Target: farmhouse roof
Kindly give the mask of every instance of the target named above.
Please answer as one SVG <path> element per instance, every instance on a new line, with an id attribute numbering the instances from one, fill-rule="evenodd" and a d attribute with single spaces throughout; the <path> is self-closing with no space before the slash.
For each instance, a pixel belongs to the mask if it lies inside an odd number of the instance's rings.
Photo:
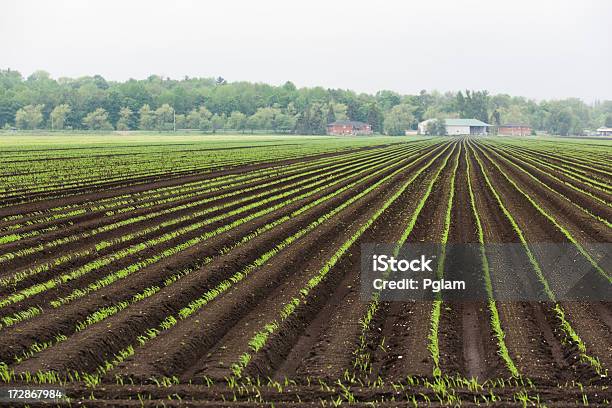
<path id="1" fill-rule="evenodd" d="M 445 119 L 445 125 L 450 126 L 471 126 L 486 127 L 491 126 L 491 125 L 476 119 Z"/>
<path id="2" fill-rule="evenodd" d="M 358 126 L 362 126 L 366 125 L 366 123 L 358 121 L 340 120 L 341 121 L 336 121 L 328 124 L 328 126 L 339 125 L 347 125 Z"/>

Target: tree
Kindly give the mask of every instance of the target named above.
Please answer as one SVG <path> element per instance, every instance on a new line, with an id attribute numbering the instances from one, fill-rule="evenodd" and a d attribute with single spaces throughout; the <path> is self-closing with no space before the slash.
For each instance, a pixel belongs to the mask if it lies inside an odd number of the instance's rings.
<path id="1" fill-rule="evenodd" d="M 445 119 L 441 119 L 437 118 L 439 119 L 433 119 L 427 123 L 426 130 L 426 134 L 429 135 L 443 136 L 447 134 L 446 131 Z"/>
<path id="2" fill-rule="evenodd" d="M 496 135 L 498 132 L 498 128 L 501 124 L 501 115 L 498 109 L 496 107 L 492 113 L 489 122 L 490 123 L 494 125 L 488 130 L 490 135 Z"/>
<path id="3" fill-rule="evenodd" d="M 347 112 L 348 108 L 346 104 L 340 103 L 333 103 L 331 105 L 333 109 L 335 120 L 339 121 L 344 120 L 348 120 L 348 116 Z"/>
<path id="4" fill-rule="evenodd" d="M 347 115 L 349 120 L 354 121 L 356 121 L 360 119 L 358 106 L 356 102 L 351 100 L 346 106 L 347 106 L 346 115 Z"/>
<path id="5" fill-rule="evenodd" d="M 253 115 L 249 116 L 247 120 L 246 126 L 253 134 L 253 131 L 260 128 L 259 119 L 254 113 Z"/>
<path id="6" fill-rule="evenodd" d="M 298 112 L 293 102 L 289 102 L 285 111 L 288 115 L 295 116 L 299 113 Z"/>
<path id="7" fill-rule="evenodd" d="M 47 72 L 39 71 L 25 78 L 17 71 L 0 69 L 0 127 L 13 125 L 19 115 L 19 128 L 41 128 L 45 123 L 57 130 L 61 121 L 53 115 L 54 107 L 69 105 L 71 111 L 66 114 L 63 126 L 76 129 L 85 127 L 83 120 L 90 113 L 101 107 L 107 112 L 109 122 L 121 129 L 170 129 L 169 107 L 186 115 L 176 117 L 179 128 L 212 130 L 212 113 L 230 118 L 234 111 L 246 116 L 245 122 L 261 108 L 275 108 L 269 130 L 315 134 L 324 133 L 327 122 L 348 119 L 369 122 L 374 131 L 384 130 L 384 120 L 398 104 L 412 106 L 413 121 L 410 126 L 425 119 L 438 117 L 451 118 L 455 117 L 476 118 L 494 124 L 508 122 L 526 122 L 535 129 L 578 134 L 585 129 L 612 125 L 612 101 L 608 100 L 588 105 L 576 98 L 552 101 L 536 101 L 504 94 L 490 95 L 485 91 L 440 92 L 423 90 L 415 95 L 403 95 L 384 90 L 373 95 L 359 94 L 349 90 L 315 87 L 298 89 L 291 81 L 279 86 L 258 83 L 238 82 L 230 83 L 221 78 L 186 78 L 174 80 L 153 75 L 143 80 L 109 81 L 99 75 L 76 78 L 52 78 Z M 129 108 L 132 113 L 127 123 L 121 114 L 121 108 Z M 249 122 L 249 126 L 264 126 L 259 115 Z M 40 116 L 31 107 L 42 105 Z M 295 127 L 288 130 L 294 121 Z"/>
<path id="8" fill-rule="evenodd" d="M 184 129 L 187 127 L 186 116 L 183 114 L 176 114 L 175 117 L 176 125 L 176 129 Z"/>
<path id="9" fill-rule="evenodd" d="M 197 112 L 199 117 L 199 126 L 198 126 L 200 130 L 205 131 L 209 130 L 212 128 L 212 124 L 211 119 L 213 115 L 212 114 L 206 107 L 202 106 L 200 106 Z"/>
<path id="10" fill-rule="evenodd" d="M 50 114 L 51 121 L 51 125 L 52 129 L 57 130 L 64 129 L 65 124 L 67 115 L 71 112 L 71 110 L 68 104 L 60 104 L 53 109 Z"/>
<path id="11" fill-rule="evenodd" d="M 103 108 L 99 108 L 94 111 L 87 114 L 83 120 L 83 124 L 90 130 L 112 130 L 113 128 L 108 119 L 108 113 Z"/>
<path id="12" fill-rule="evenodd" d="M 378 104 L 384 111 L 388 111 L 395 106 L 401 104 L 401 96 L 395 92 L 387 90 L 377 91 L 375 97 Z"/>
<path id="13" fill-rule="evenodd" d="M 228 119 L 227 124 L 228 128 L 239 131 L 243 132 L 246 128 L 247 124 L 247 117 L 245 114 L 238 111 L 233 111 Z"/>
<path id="14" fill-rule="evenodd" d="M 274 125 L 275 131 L 282 133 L 291 133 L 294 131 L 296 123 L 296 117 L 292 115 L 285 113 L 280 112 L 275 116 L 274 121 Z"/>
<path id="15" fill-rule="evenodd" d="M 406 130 L 410 129 L 414 120 L 414 116 L 413 113 L 414 109 L 411 105 L 401 104 L 393 107 L 384 117 L 384 125 L 383 123 L 384 132 L 389 135 L 404 135 Z"/>
<path id="16" fill-rule="evenodd" d="M 211 129 L 212 128 L 212 124 L 211 119 L 208 119 L 204 117 L 200 116 L 198 127 L 201 131 L 207 131 Z"/>
<path id="17" fill-rule="evenodd" d="M 327 129 L 326 115 L 324 115 L 322 107 L 320 103 L 313 103 L 302 112 L 297 119 L 296 124 L 296 132 L 300 134 L 325 134 Z"/>
<path id="18" fill-rule="evenodd" d="M 222 129 L 225 127 L 226 119 L 225 115 L 223 113 L 222 115 L 214 114 L 210 120 L 212 131 L 215 134 L 217 130 Z"/>
<path id="19" fill-rule="evenodd" d="M 332 103 L 328 105 L 327 120 L 327 124 L 332 123 L 336 121 L 336 118 Z"/>
<path id="20" fill-rule="evenodd" d="M 368 107 L 367 116 L 367 121 L 371 126 L 373 132 L 381 133 L 383 130 L 384 116 L 382 112 L 375 103 L 371 103 Z"/>
<path id="21" fill-rule="evenodd" d="M 501 125 L 501 115 L 498 109 L 495 109 L 492 114 L 491 116 L 490 123 L 495 125 L 497 126 Z"/>
<path id="22" fill-rule="evenodd" d="M 428 94 L 426 90 L 421 90 L 418 95 L 413 98 L 408 102 L 416 106 L 414 112 L 415 120 L 418 122 L 422 121 L 425 117 L 425 112 L 436 105 L 440 105 L 436 103 L 433 95 Z M 435 109 L 438 110 L 439 106 L 436 106 Z"/>
<path id="23" fill-rule="evenodd" d="M 198 111 L 201 116 L 202 117 L 206 119 L 212 119 L 210 118 L 214 115 L 204 106 L 200 106 Z"/>
<path id="24" fill-rule="evenodd" d="M 120 110 L 119 114 L 119 118 L 116 125 L 117 130 L 126 131 L 131 129 L 132 116 L 133 114 L 132 110 L 128 107 L 122 107 Z"/>
<path id="25" fill-rule="evenodd" d="M 0 90 L 0 126 L 10 125 L 10 123 L 14 123 L 16 112 L 20 109 L 20 104 L 12 99 L 9 95 L 2 95 Z"/>
<path id="26" fill-rule="evenodd" d="M 323 135 L 327 133 L 327 125 L 323 107 L 320 103 L 315 103 L 311 109 L 310 122 L 310 127 L 313 134 Z"/>
<path id="27" fill-rule="evenodd" d="M 186 116 L 186 126 L 190 129 L 198 129 L 200 128 L 200 124 L 201 116 L 198 110 L 194 109 Z"/>
<path id="28" fill-rule="evenodd" d="M 283 85 L 283 89 L 288 92 L 291 93 L 296 91 L 297 89 L 295 85 L 290 81 L 288 81 Z"/>
<path id="29" fill-rule="evenodd" d="M 268 107 L 264 108 L 259 108 L 255 114 L 251 118 L 251 124 L 254 129 L 265 130 L 273 130 L 273 122 L 275 114 L 276 113 L 275 108 Z"/>
<path id="30" fill-rule="evenodd" d="M 565 136 L 569 135 L 572 129 L 574 124 L 574 120 L 571 113 L 566 109 L 561 109 L 553 112 L 550 116 L 548 122 L 548 129 L 549 133 Z"/>
<path id="31" fill-rule="evenodd" d="M 460 90 L 457 94 L 456 99 L 455 108 L 462 118 L 475 118 L 485 122 L 489 119 L 488 111 L 489 99 L 488 91 L 472 91 L 466 90 L 465 98 Z"/>
<path id="32" fill-rule="evenodd" d="M 264 108 L 259 108 L 255 114 L 251 116 L 247 122 L 250 129 L 272 130 L 275 133 L 281 132 L 282 133 L 288 133 L 293 131 L 295 127 L 296 121 L 295 115 L 288 113 L 283 113 L 281 109 L 277 107 L 266 107 Z"/>
<path id="33" fill-rule="evenodd" d="M 156 123 L 155 112 L 153 112 L 148 104 L 144 104 L 139 111 L 140 118 L 139 121 L 139 128 L 142 130 L 154 130 Z"/>
<path id="34" fill-rule="evenodd" d="M 174 130 L 174 109 L 168 104 L 164 104 L 158 108 L 155 112 L 156 121 L 156 125 L 157 129 L 161 131 L 168 130 Z"/>
<path id="35" fill-rule="evenodd" d="M 17 98 L 20 94 L 19 92 L 15 92 L 16 89 L 23 86 L 23 78 L 19 72 L 11 69 L 4 70 L 0 69 L 0 126 L 5 126 L 14 123 L 16 113 L 23 104 L 24 99 L 20 100 L 23 102 L 18 101 Z"/>
<path id="36" fill-rule="evenodd" d="M 43 115 L 42 113 L 43 105 L 27 105 L 17 111 L 15 115 L 15 123 L 18 129 L 35 129 L 39 128 L 43 121 Z"/>
<path id="37" fill-rule="evenodd" d="M 528 113 L 524 107 L 517 105 L 512 105 L 507 108 L 501 108 L 499 112 L 500 116 L 500 125 L 502 121 L 505 123 L 530 124 L 530 118 Z"/>

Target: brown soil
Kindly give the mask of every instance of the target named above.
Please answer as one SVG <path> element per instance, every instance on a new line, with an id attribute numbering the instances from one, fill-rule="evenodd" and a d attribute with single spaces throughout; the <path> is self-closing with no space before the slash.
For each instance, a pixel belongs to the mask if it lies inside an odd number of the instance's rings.
<path id="1" fill-rule="evenodd" d="M 363 373 L 353 365 L 363 328 L 360 321 L 371 304 L 360 296 L 360 244 L 375 242 L 394 242 L 400 237 L 433 176 L 448 158 L 408 238 L 408 243 L 439 243 L 443 234 L 454 163 L 458 157 L 448 243 L 478 243 L 478 236 L 467 183 L 467 161 L 485 243 L 520 243 L 520 237 L 485 181 L 487 176 L 528 243 L 568 243 L 568 238 L 503 176 L 502 171 L 590 252 L 597 243 L 612 243 L 612 232 L 602 221 L 580 210 L 579 206 L 604 219 L 612 219 L 610 207 L 551 178 L 555 176 L 610 203 L 609 194 L 568 178 L 562 171 L 552 171 L 514 152 L 537 153 L 519 148 L 498 149 L 493 143 L 449 139 L 448 143 L 373 147 L 368 154 L 346 164 L 347 177 L 332 186 L 164 259 L 99 290 L 56 309 L 49 307 L 49 301 L 84 287 L 108 274 L 259 210 L 251 209 L 111 264 L 75 280 L 0 309 L 0 317 L 41 305 L 42 314 L 0 329 L 0 359 L 17 372 L 51 370 L 64 374 L 72 370 L 91 372 L 130 344 L 136 353 L 109 371 L 93 391 L 77 380 L 65 386 L 75 398 L 97 397 L 86 406 L 141 406 L 136 394 L 146 397 L 145 406 L 225 406 L 236 397 L 235 406 L 257 406 L 263 400 L 281 406 L 321 406 L 321 401 L 354 396 L 360 405 L 395 406 L 399 403 L 439 404 L 439 395 L 423 383 L 434 380 L 429 338 L 432 301 L 381 302 L 371 324 L 364 333 L 371 371 Z M 524 379 L 534 385 L 526 390 L 548 406 L 578 406 L 587 398 L 590 405 L 605 406 L 612 400 L 610 377 L 600 377 L 563 333 L 552 302 L 496 301 L 509 355 Z M 443 300 L 438 334 L 442 375 L 486 381 L 484 393 L 458 385 L 455 390 L 466 407 L 476 403 L 477 397 L 491 390 L 502 399 L 498 406 L 522 406 L 514 394 L 522 389 L 518 382 L 495 388 L 492 384 L 511 375 L 499 353 L 488 304 L 483 301 L 460 302 Z M 339 161 L 349 151 L 270 163 L 260 163 L 202 173 L 169 174 L 114 183 L 101 182 L 82 187 L 33 195 L 32 203 L 14 204 L 24 197 L 1 200 L 0 217 L 28 213 L 24 220 L 37 221 L 57 205 L 83 205 L 102 199 L 297 162 L 311 163 L 320 175 L 327 167 L 314 164 L 319 157 L 338 157 Z M 395 170 L 400 170 L 397 175 L 277 253 L 189 317 L 141 345 L 136 338 L 179 311 L 283 241 Z M 612 369 L 612 305 L 608 302 L 560 302 L 571 325 L 586 345 L 588 355 L 597 358 L 605 369 Z M 37 223 L 21 232 L 56 226 L 57 230 L 0 247 L 0 254 L 26 248 L 38 243 L 82 233 L 110 223 L 219 194 L 210 193 L 109 217 L 100 211 L 61 220 Z M 7 262 L 0 274 L 1 278 L 39 264 L 176 217 L 267 190 L 260 189 L 142 222 Z M 303 297 L 299 291 L 400 186 L 437 153 L 444 151 L 338 260 L 318 285 Z M 494 288 L 511 295 L 527 289 L 542 294 L 541 284 L 526 289 L 529 268 L 514 276 L 503 266 L 509 263 L 530 264 L 525 252 L 510 253 L 487 253 Z M 72 270 L 99 257 L 190 224 L 190 220 L 79 258 L 27 279 L 15 287 L 0 289 L 0 297 Z M 159 292 L 82 331 L 75 331 L 75 324 L 100 308 L 130 300 L 134 294 L 155 284 L 163 287 Z M 240 392 L 225 383 L 233 374 L 231 366 L 246 352 L 251 358 L 242 375 L 261 380 L 259 395 L 243 376 Z M 61 333 L 68 338 L 17 363 L 14 359 L 36 343 L 48 342 Z M 358 185 L 296 216 L 283 219 L 294 211 L 355 181 Z M 270 322 L 279 324 L 256 353 L 248 342 Z M 554 282 L 553 255 L 536 252 L 535 257 L 547 279 Z M 372 171 L 388 166 L 381 174 L 370 178 L 355 174 L 354 166 L 371 160 Z M 459 260 L 447 262 L 444 273 L 450 280 L 463 275 Z M 292 314 L 280 321 L 279 311 L 294 298 L 302 299 Z M 168 275 L 188 269 L 189 273 L 169 286 L 162 286 Z M 162 388 L 151 384 L 162 377 L 173 377 L 181 383 Z M 599 165 L 587 174 L 604 181 L 608 169 Z M 555 154 L 539 157 L 548 163 L 563 163 Z M 259 229 L 282 218 L 284 222 L 259 234 Z M 224 213 L 226 209 L 196 219 L 201 220 Z M 250 234 L 252 239 L 227 250 Z M 280 188 L 289 183 L 276 175 Z M 257 187 L 259 183 L 246 181 L 244 187 Z M 484 174 L 471 148 L 485 166 Z M 533 180 L 529 174 L 550 187 L 552 191 Z M 116 385 L 116 375 L 127 385 Z M 268 378 L 279 385 L 268 386 Z M 380 380 L 383 385 L 367 387 Z M 346 389 L 335 383 L 340 378 Z"/>

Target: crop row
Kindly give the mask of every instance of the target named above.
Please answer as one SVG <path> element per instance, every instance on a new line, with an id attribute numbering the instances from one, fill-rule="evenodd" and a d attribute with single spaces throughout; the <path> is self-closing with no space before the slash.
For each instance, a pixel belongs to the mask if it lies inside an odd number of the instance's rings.
<path id="1" fill-rule="evenodd" d="M 491 150 L 495 156 L 501 159 L 529 177 L 535 182 L 550 191 L 562 197 L 576 207 L 581 211 L 603 223 L 608 227 L 612 227 L 612 223 L 607 219 L 598 214 L 596 214 L 587 208 L 574 201 L 567 195 L 560 191 L 560 186 L 567 187 L 587 197 L 583 198 L 597 201 L 604 205 L 612 208 L 611 204 L 587 191 L 580 188 L 563 180 L 551 173 L 541 171 L 531 164 L 524 161 L 518 157 L 513 157 L 511 161 L 506 154 Z M 547 178 L 554 180 L 554 183 L 548 184 L 535 176 L 532 172 L 536 173 L 540 172 Z M 515 162 L 521 163 L 517 165 Z"/>
<path id="2" fill-rule="evenodd" d="M 59 206 L 46 210 L 55 214 L 35 221 L 25 222 L 0 228 L 0 231 L 13 230 L 36 223 L 65 218 L 90 212 L 106 210 L 111 211 L 115 208 L 123 206 L 133 202 L 139 202 L 167 197 L 179 196 L 190 192 L 199 191 L 203 188 L 222 186 L 231 182 L 259 180 L 263 176 L 275 176 L 326 164 L 332 162 L 338 163 L 377 153 L 377 151 L 357 151 L 339 156 L 320 159 L 309 162 L 299 162 L 282 166 L 272 166 L 257 170 L 251 171 L 245 174 L 237 173 L 171 186 L 157 188 L 140 192 L 134 192 L 88 202 Z M 1 218 L 0 222 L 13 221 L 42 214 L 41 210 L 36 212 L 17 214 Z M 124 213 L 126 210 L 119 211 Z"/>
<path id="3" fill-rule="evenodd" d="M 564 226 L 559 223 L 555 217 L 544 210 L 533 198 L 517 185 L 517 183 L 508 176 L 505 171 L 501 168 L 497 162 L 492 159 L 487 153 L 481 150 L 482 153 L 489 161 L 500 173 L 515 189 L 521 196 L 525 197 L 536 210 L 550 221 L 555 227 L 558 230 L 567 238 L 589 262 L 594 268 L 604 279 L 610 283 L 612 283 L 612 278 L 608 275 L 588 252 L 573 236 Z"/>
<path id="4" fill-rule="evenodd" d="M 493 332 L 497 341 L 498 353 L 504 362 L 506 367 L 513 377 L 518 377 L 521 375 L 509 353 L 505 340 L 505 333 L 500 318 L 496 300 L 493 295 L 493 288 L 488 258 L 486 254 L 484 232 L 476 203 L 471 176 L 471 171 L 470 160 L 466 151 L 465 157 L 466 165 L 466 174 L 469 197 L 470 197 L 470 205 L 475 222 L 477 231 L 482 272 L 484 277 L 485 287 L 488 299 L 487 303 L 490 315 L 490 321 Z"/>
<path id="5" fill-rule="evenodd" d="M 353 367 L 363 374 L 371 374 L 370 354 L 367 350 L 368 333 L 371 329 L 371 324 L 380 307 L 380 291 L 373 292 L 372 298 L 364 316 L 360 317 L 360 323 L 362 328 L 357 349 L 354 352 L 355 357 Z M 394 256 L 397 256 L 401 246 L 404 244 L 414 229 L 417 220 L 431 193 L 434 186 L 443 170 L 446 166 L 449 158 L 452 154 L 452 151 L 445 159 L 442 165 L 430 180 L 424 193 L 397 241 L 394 250 Z"/>
<path id="6" fill-rule="evenodd" d="M 427 347 L 431 354 L 433 365 L 433 376 L 437 378 L 441 377 L 442 373 L 440 366 L 439 333 L 439 329 L 442 303 L 441 294 L 439 291 L 433 301 L 430 322 L 431 326 L 428 338 L 429 342 Z M 441 252 L 439 256 L 438 265 L 436 272 L 436 279 L 444 279 L 444 271 L 446 259 L 446 246 L 448 240 L 451 222 L 451 215 L 454 202 L 455 184 L 456 175 L 459 163 L 459 152 L 456 156 L 451 176 L 449 193 L 444 220 L 444 226 L 440 242 L 441 246 Z M 429 189 L 433 188 L 433 183 Z"/>
<path id="7" fill-rule="evenodd" d="M 251 273 L 270 261 L 273 257 L 305 235 L 315 230 L 325 221 L 333 219 L 334 216 L 378 188 L 383 184 L 404 170 L 403 166 L 391 173 L 352 197 L 340 205 L 311 223 L 294 234 L 286 238 L 270 250 L 263 254 L 243 269 L 205 293 L 199 298 L 189 303 L 189 305 L 182 309 L 175 315 L 168 315 L 158 326 L 147 329 L 138 338 L 139 345 L 142 346 L 150 340 L 155 338 L 161 333 L 173 327 L 180 321 L 188 318 L 201 308 L 209 303 L 227 290 L 235 284 L 243 280 Z M 443 153 L 439 152 L 436 157 Z M 117 354 L 122 354 L 124 350 Z"/>
<path id="8" fill-rule="evenodd" d="M 317 273 L 311 278 L 303 288 L 298 291 L 299 295 L 281 307 L 277 319 L 266 324 L 263 329 L 253 336 L 248 343 L 251 351 L 246 351 L 241 355 L 240 359 L 232 364 L 232 370 L 235 376 L 240 377 L 242 373 L 252 358 L 252 353 L 256 353 L 263 349 L 266 344 L 269 337 L 280 330 L 284 322 L 290 318 L 295 312 L 298 307 L 308 301 L 309 295 L 326 277 L 329 272 L 354 243 L 358 240 L 365 231 L 372 226 L 388 207 L 392 205 L 412 183 L 419 175 L 430 167 L 438 157 L 441 156 L 448 150 L 448 146 L 441 151 L 424 164 L 387 199 L 366 222 L 362 224 L 356 232 L 346 241 L 345 241 Z"/>
<path id="9" fill-rule="evenodd" d="M 82 233 L 56 239 L 14 252 L 0 256 L 0 263 L 20 257 L 31 255 L 37 252 L 52 249 L 71 242 L 75 242 L 120 228 L 192 208 L 241 195 L 250 191 L 268 188 L 270 189 L 258 194 L 244 197 L 237 200 L 198 211 L 154 225 L 136 232 L 121 236 L 110 241 L 101 241 L 88 250 L 80 250 L 76 253 L 63 255 L 58 258 L 38 265 L 32 269 L 18 272 L 9 277 L 0 280 L 0 285 L 4 286 L 17 283 L 25 278 L 48 270 L 53 266 L 58 266 L 64 263 L 73 261 L 78 257 L 89 255 L 94 251 L 98 253 L 103 249 L 141 237 L 161 229 L 196 219 L 204 215 L 240 204 L 247 201 L 261 198 L 267 194 L 271 194 L 279 190 L 270 187 L 276 184 L 283 183 L 312 174 L 316 174 L 318 170 L 313 170 L 270 182 L 256 185 L 231 192 L 175 206 L 169 208 L 105 225 Z M 366 160 L 363 164 L 359 162 L 347 166 L 343 163 L 327 167 L 331 169 L 340 168 L 350 169 L 367 166 L 375 158 Z M 304 183 L 317 177 L 315 176 L 305 180 L 282 188 L 290 188 L 300 183 Z M 318 176 L 319 177 L 335 173 L 331 170 Z"/>
<path id="10" fill-rule="evenodd" d="M 288 197 L 305 189 L 312 188 L 325 183 L 337 177 L 336 175 L 316 175 L 285 186 L 280 189 L 273 188 L 257 194 L 241 198 L 236 201 L 203 210 L 201 215 L 196 212 L 178 219 L 165 222 L 170 225 L 181 221 L 187 221 L 205 214 L 216 212 L 243 202 L 254 201 L 253 203 L 245 205 L 199 222 L 195 222 L 179 229 L 131 246 L 112 254 L 97 259 L 71 272 L 22 290 L 12 295 L 0 300 L 0 308 L 24 299 L 75 279 L 125 257 L 133 255 L 144 250 L 149 250 L 155 246 L 201 228 L 234 216 Z M 131 273 L 168 256 L 172 255 L 224 231 L 220 230 L 213 235 L 209 233 L 200 236 L 159 253 L 137 264 L 133 264 L 121 271 Z M 149 228 L 145 233 L 167 226 L 162 223 Z M 133 233 L 126 237 L 128 241 L 143 234 L 141 233 Z M 95 247 L 101 249 L 111 244 L 100 243 Z M 75 291 L 73 296 L 81 296 L 80 292 Z M 262 214 L 268 213 L 271 209 L 267 208 Z M 288 190 L 279 194 L 275 194 L 280 190 Z M 231 195 L 242 193 L 238 191 Z M 53 263 L 44 265 L 53 265 Z M 60 304 L 64 302 L 60 300 Z"/>
<path id="11" fill-rule="evenodd" d="M 521 228 L 510 212 L 504 204 L 499 194 L 491 182 L 484 164 L 473 146 L 470 146 L 471 153 L 478 163 L 481 172 L 487 185 L 502 211 L 505 216 L 512 225 L 521 244 L 533 268 L 533 270 L 541 284 L 543 291 L 550 300 L 556 304 L 554 310 L 559 321 L 560 327 L 571 342 L 577 346 L 582 360 L 590 364 L 598 374 L 604 374 L 601 365 L 598 360 L 587 353 L 586 346 L 565 318 L 565 315 L 560 304 L 556 303 L 556 297 L 552 291 L 541 267 L 530 247 Z M 496 166 L 499 171 L 515 188 L 518 192 L 529 200 L 529 202 L 567 236 L 569 240 L 575 244 L 581 252 L 590 262 L 594 263 L 592 259 L 575 241 L 567 231 L 557 224 L 554 218 L 550 215 L 546 213 L 527 195 L 518 187 L 514 181 L 507 177 L 501 169 Z M 601 270 L 596 263 L 595 266 Z"/>
<path id="12" fill-rule="evenodd" d="M 186 318 L 205 303 L 209 301 L 211 297 L 217 295 L 227 288 L 228 282 L 236 282 L 241 280 L 252 270 L 259 266 L 280 250 L 308 232 L 312 231 L 323 222 L 373 190 L 394 175 L 403 169 L 402 166 L 391 174 L 380 180 L 362 192 L 346 201 L 318 220 L 299 232 L 288 238 L 271 251 L 263 255 L 242 271 L 234 275 L 230 280 L 221 282 L 217 287 L 208 292 L 198 300 L 190 303 L 186 308 L 182 309 L 177 317 L 180 319 Z M 281 219 L 274 222 L 269 228 L 264 227 L 263 231 L 276 226 L 281 222 L 287 221 L 333 197 L 341 191 L 337 191 L 326 196 L 308 205 Z M 155 337 L 160 329 L 151 328 L 144 333 L 140 338 L 142 342 L 143 337 L 151 336 Z M 160 327 L 163 329 L 171 327 L 171 322 L 175 321 L 175 318 L 169 316 Z M 342 191 L 351 189 L 363 180 L 358 180 L 344 187 Z M 386 170 L 387 166 L 367 176 L 366 179 L 374 177 Z M 117 309 L 106 309 L 103 313 L 107 318 L 111 310 Z M 408 161 L 415 156 L 406 157 L 403 161 Z M 249 239 L 255 237 L 250 235 Z"/>
<path id="13" fill-rule="evenodd" d="M 515 146 L 523 152 L 534 153 L 541 157 L 563 165 L 571 165 L 571 168 L 581 169 L 584 171 L 607 176 L 612 176 L 612 172 L 607 170 L 605 164 L 605 159 L 596 159 L 592 151 L 586 151 L 583 149 L 577 152 L 573 152 L 565 146 L 563 151 L 558 153 L 554 153 L 547 149 L 538 148 L 538 145 L 531 143 L 529 146 L 524 144 Z"/>
<path id="14" fill-rule="evenodd" d="M 125 272 L 132 272 L 136 269 L 142 268 L 145 264 L 149 264 L 148 260 L 146 261 L 133 264 L 122 270 L 112 273 L 105 278 L 97 281 L 94 286 L 107 284 L 121 276 L 126 277 Z M 285 202 L 251 215 L 246 218 L 240 219 L 235 222 L 233 226 L 237 226 L 264 214 L 272 212 L 290 203 Z M 381 160 L 384 164 L 382 169 L 374 172 L 371 170 L 376 170 L 376 167 L 368 166 L 354 174 L 349 174 L 349 177 L 355 177 L 361 174 L 371 172 L 368 178 L 376 175 L 389 166 L 397 162 L 388 163 L 384 157 L 385 160 Z M 320 187 L 311 192 L 295 198 L 290 201 L 293 202 L 314 194 L 342 181 L 342 180 L 330 185 L 328 185 L 322 182 Z M 209 233 L 199 237 L 194 240 L 188 241 L 188 244 L 192 245 L 207 237 L 213 236 Z M 173 253 L 180 248 L 185 248 L 185 243 L 178 246 L 171 248 L 169 252 Z M 347 189 L 349 187 L 344 187 L 326 198 L 329 198 L 338 193 Z M 221 227 L 221 230 L 230 228 L 228 225 Z M 82 292 L 75 291 L 73 295 L 79 294 Z M 404 160 L 409 159 L 414 156 L 409 156 Z M 352 187 L 355 183 L 348 185 Z M 57 300 L 62 304 L 62 300 Z M 219 228 L 216 233 L 220 232 Z M 155 256 L 159 257 L 159 253 Z M 93 289 L 92 285 L 89 289 Z"/>
<path id="15" fill-rule="evenodd" d="M 606 182 L 594 179 L 589 173 L 582 171 L 577 171 L 575 167 L 564 165 L 562 166 L 543 159 L 534 153 L 522 150 L 518 150 L 514 148 L 507 149 L 516 156 L 522 157 L 530 162 L 535 163 L 551 170 L 560 172 L 565 176 L 578 183 L 584 184 L 608 194 L 612 194 L 612 186 Z"/>
<path id="16" fill-rule="evenodd" d="M 293 143 L 288 141 L 279 144 L 250 148 L 208 150 L 206 154 L 177 152 L 174 154 L 162 155 L 158 158 L 150 158 L 141 163 L 132 164 L 133 160 L 129 156 L 116 160 L 111 160 L 107 157 L 101 157 L 96 160 L 90 160 L 86 157 L 64 162 L 58 161 L 53 163 L 53 172 L 44 176 L 39 174 L 39 170 L 47 170 L 49 165 L 42 161 L 32 161 L 21 164 L 28 167 L 28 174 L 12 177 L 8 175 L 0 176 L 0 190 L 4 191 L 5 199 L 29 193 L 52 191 L 58 188 L 90 186 L 130 180 L 141 177 L 180 175 L 195 172 L 209 171 L 214 168 L 224 168 L 258 162 L 284 160 L 300 157 L 301 158 L 325 153 L 341 151 L 350 146 L 340 140 L 337 145 L 328 141 L 309 143 L 300 143 L 300 149 L 296 149 Z M 11 172 L 11 164 L 7 163 L 4 168 L 6 174 Z"/>

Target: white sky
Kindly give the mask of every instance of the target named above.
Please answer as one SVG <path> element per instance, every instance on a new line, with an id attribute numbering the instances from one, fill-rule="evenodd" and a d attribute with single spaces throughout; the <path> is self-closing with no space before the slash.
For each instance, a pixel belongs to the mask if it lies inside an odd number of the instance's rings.
<path id="1" fill-rule="evenodd" d="M 209 77 L 220 75 L 230 81 L 245 80 L 279 84 L 291 79 L 296 85 L 347 88 L 370 93 L 384 88 L 404 93 L 416 93 L 421 89 L 436 90 L 482 89 L 542 99 L 575 96 L 589 101 L 612 98 L 612 0 L 385 0 L 381 1 L 339 0 L 262 0 L 184 1 L 84 0 L 62 1 L 1 0 L 0 5 L 0 69 L 15 68 L 26 76 L 38 69 L 44 69 L 56 77 L 100 74 L 109 79 L 145 78 L 152 73 L 181 79 L 184 75 Z"/>

